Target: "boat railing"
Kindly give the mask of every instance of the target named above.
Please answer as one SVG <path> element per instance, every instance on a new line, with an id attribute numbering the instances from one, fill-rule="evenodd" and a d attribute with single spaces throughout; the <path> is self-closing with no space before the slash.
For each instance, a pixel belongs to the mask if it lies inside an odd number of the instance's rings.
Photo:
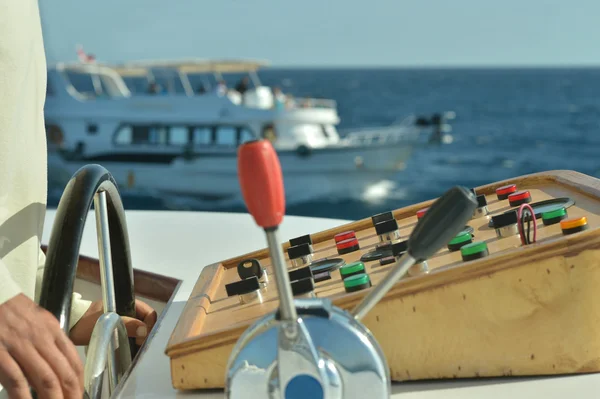
<path id="1" fill-rule="evenodd" d="M 341 140 L 342 144 L 354 146 L 376 145 L 391 144 L 406 141 L 414 140 L 418 135 L 416 132 L 407 132 L 409 131 L 401 132 L 396 131 L 390 132 L 382 132 L 374 131 L 372 132 L 360 132 L 352 133 L 345 137 Z"/>
<path id="2" fill-rule="evenodd" d="M 324 99 L 305 97 L 293 97 L 289 100 L 291 108 L 295 109 L 302 108 L 309 108 L 332 109 L 337 109 L 337 101 L 329 99 Z"/>
<path id="3" fill-rule="evenodd" d="M 57 318 L 62 329 L 68 334 L 72 296 L 76 276 L 80 247 L 86 220 L 93 203 L 95 209 L 103 308 L 104 315 L 97 321 L 91 343 L 92 354 L 86 361 L 84 376 L 87 388 L 94 389 L 98 388 L 98 371 L 108 365 L 109 377 L 109 391 L 112 391 L 126 371 L 138 349 L 133 338 L 127 339 L 127 334 L 123 335 L 123 327 L 115 319 L 121 316 L 136 317 L 133 281 L 133 271 L 124 208 L 118 191 L 117 184 L 112 175 L 100 165 L 86 165 L 77 171 L 67 184 L 59 202 L 46 254 L 46 260 L 40 298 L 40 306 L 50 312 Z M 121 348 L 118 357 L 113 350 L 118 347 L 129 348 L 126 354 Z M 99 392 L 86 392 L 92 399 Z M 98 351 L 108 351 L 103 355 Z"/>
<path id="4" fill-rule="evenodd" d="M 419 136 L 420 131 L 414 127 L 414 116 L 409 116 L 396 123 L 387 126 L 379 127 L 368 127 L 355 130 L 344 135 L 341 142 L 346 145 L 378 145 L 398 143 L 398 142 L 414 140 Z"/>

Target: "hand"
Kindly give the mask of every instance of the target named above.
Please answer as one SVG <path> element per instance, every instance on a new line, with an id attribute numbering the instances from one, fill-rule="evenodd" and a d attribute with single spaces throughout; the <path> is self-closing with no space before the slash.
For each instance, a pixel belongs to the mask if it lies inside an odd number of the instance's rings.
<path id="1" fill-rule="evenodd" d="M 83 366 L 75 347 L 61 328 L 58 321 L 51 313 L 40 307 L 22 293 L 0 305 L 0 382 L 10 398 L 31 398 L 29 384 L 36 391 L 39 398 L 72 398 L 81 399 L 84 393 Z"/>
<path id="2" fill-rule="evenodd" d="M 147 304 L 139 300 L 136 300 L 136 318 L 121 316 L 126 328 L 129 338 L 136 338 L 136 345 L 142 345 L 146 338 L 148 333 L 153 327 L 157 320 L 157 312 Z M 98 319 L 103 313 L 103 305 L 101 301 L 97 301 L 92 303 L 89 309 L 73 327 L 70 332 L 70 337 L 75 345 L 88 345 L 90 340 L 93 329 Z"/>

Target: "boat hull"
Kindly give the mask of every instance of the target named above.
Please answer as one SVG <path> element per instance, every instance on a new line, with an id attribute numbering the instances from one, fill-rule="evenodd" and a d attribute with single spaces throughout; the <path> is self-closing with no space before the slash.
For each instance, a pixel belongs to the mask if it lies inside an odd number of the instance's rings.
<path id="1" fill-rule="evenodd" d="M 350 147 L 278 151 L 284 177 L 285 188 L 289 203 L 315 198 L 334 196 L 360 196 L 372 185 L 391 179 L 404 168 L 404 163 L 412 154 L 413 146 L 406 143 L 394 145 L 382 145 L 358 148 Z M 228 200 L 241 198 L 239 187 L 237 168 L 237 151 L 229 151 L 225 153 L 196 154 L 193 158 L 175 157 L 168 163 L 132 162 L 116 162 L 109 160 L 86 159 L 80 160 L 68 160 L 56 153 L 49 154 L 49 173 L 56 184 L 66 184 L 60 179 L 71 175 L 85 164 L 98 163 L 109 169 L 122 189 L 147 190 L 163 197 L 184 197 L 201 200 Z"/>

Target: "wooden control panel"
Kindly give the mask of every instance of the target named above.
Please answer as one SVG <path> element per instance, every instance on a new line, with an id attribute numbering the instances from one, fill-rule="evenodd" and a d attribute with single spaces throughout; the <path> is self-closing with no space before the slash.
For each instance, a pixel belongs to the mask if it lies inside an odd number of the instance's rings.
<path id="1" fill-rule="evenodd" d="M 444 247 L 426 261 L 427 273 L 422 266 L 399 281 L 363 320 L 384 350 L 393 381 L 596 372 L 600 370 L 600 246 L 600 180 L 573 171 L 555 171 L 519 177 L 475 188 L 476 195 L 485 195 L 488 214 L 481 208 L 464 229 L 471 234 L 470 247 Z M 268 249 L 231 258 L 204 268 L 167 345 L 166 353 L 170 358 L 173 387 L 183 389 L 223 388 L 228 358 L 239 336 L 255 321 L 278 307 L 277 294 Z M 378 247 L 389 262 L 392 245 L 406 240 L 432 200 L 391 211 L 398 229 L 378 236 L 373 218 L 366 218 L 331 230 L 311 233 L 310 256 L 292 262 L 287 254 L 290 242 L 282 243 L 290 270 L 322 264 L 321 260 L 340 259 L 339 264 L 362 268 L 358 262 L 363 258 L 364 272 L 372 286 L 377 285 L 393 265 L 373 256 Z M 498 196 L 506 185 L 516 185 L 517 194 L 511 198 L 522 202 L 528 196 L 537 217 L 535 242 L 524 244 L 510 222 L 500 231 L 493 226 L 492 218 L 518 208 Z M 328 298 L 337 306 L 350 311 L 371 289 L 344 286 L 341 269 L 335 268 L 326 276 L 313 277 L 314 291 L 304 294 Z M 266 272 L 257 291 L 237 296 L 234 283 L 241 281 L 238 263 L 254 258 Z M 339 250 L 334 237 L 343 232 L 353 232 L 359 247 Z M 280 237 L 292 241 L 297 237 Z"/>

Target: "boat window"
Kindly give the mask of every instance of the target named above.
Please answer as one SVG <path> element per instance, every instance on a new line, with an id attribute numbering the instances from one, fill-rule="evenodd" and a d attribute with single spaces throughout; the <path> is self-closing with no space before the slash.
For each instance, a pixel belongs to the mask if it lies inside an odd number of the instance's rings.
<path id="1" fill-rule="evenodd" d="M 149 128 L 150 127 L 144 126 L 134 126 L 133 129 L 131 144 L 145 144 L 149 142 L 150 133 Z"/>
<path id="2" fill-rule="evenodd" d="M 192 133 L 192 143 L 195 145 L 207 145 L 211 144 L 212 140 L 212 129 L 208 127 L 194 127 Z"/>
<path id="3" fill-rule="evenodd" d="M 99 75 L 79 72 L 75 71 L 65 71 L 72 86 L 79 92 L 83 94 L 87 94 L 93 96 L 98 96 L 111 91 L 107 91 L 106 84 L 103 80 Z"/>
<path id="4" fill-rule="evenodd" d="M 254 135 L 252 133 L 248 128 L 242 127 L 240 130 L 240 134 L 238 142 L 238 144 L 242 144 L 248 141 L 255 139 Z"/>
<path id="5" fill-rule="evenodd" d="M 236 146 L 237 138 L 237 128 L 233 126 L 220 126 L 217 128 L 216 141 L 216 145 L 223 146 Z"/>
<path id="6" fill-rule="evenodd" d="M 94 86 L 91 75 L 77 72 L 73 71 L 65 71 L 71 84 L 78 92 L 83 93 L 88 93 L 92 95 L 96 94 Z"/>
<path id="7" fill-rule="evenodd" d="M 168 138 L 167 128 L 163 126 L 151 126 L 148 128 L 148 138 L 147 142 L 150 144 L 161 145 L 167 145 L 167 136 Z M 134 139 L 135 137 L 135 130 L 134 128 Z"/>
<path id="8" fill-rule="evenodd" d="M 155 82 L 161 87 L 164 92 L 169 93 L 179 93 L 177 94 L 185 93 L 185 90 L 181 81 L 178 77 L 168 76 L 155 76 Z"/>
<path id="9" fill-rule="evenodd" d="M 189 138 L 188 131 L 190 130 L 185 126 L 172 126 L 169 131 L 169 145 L 180 146 L 184 146 L 188 144 Z"/>
<path id="10" fill-rule="evenodd" d="M 132 127 L 128 125 L 123 125 L 118 131 L 115 136 L 115 144 L 120 145 L 128 145 L 132 143 L 133 131 Z"/>
<path id="11" fill-rule="evenodd" d="M 98 125 L 96 124 L 87 124 L 87 133 L 92 134 L 96 134 L 98 131 Z"/>
<path id="12" fill-rule="evenodd" d="M 143 94 L 147 92 L 148 82 L 147 77 L 123 77 L 123 79 L 128 88 L 134 95 L 139 93 Z"/>
<path id="13" fill-rule="evenodd" d="M 167 145 L 168 131 L 167 127 L 163 126 L 145 125 L 123 125 L 118 131 L 115 136 L 115 144 L 120 145 Z"/>

